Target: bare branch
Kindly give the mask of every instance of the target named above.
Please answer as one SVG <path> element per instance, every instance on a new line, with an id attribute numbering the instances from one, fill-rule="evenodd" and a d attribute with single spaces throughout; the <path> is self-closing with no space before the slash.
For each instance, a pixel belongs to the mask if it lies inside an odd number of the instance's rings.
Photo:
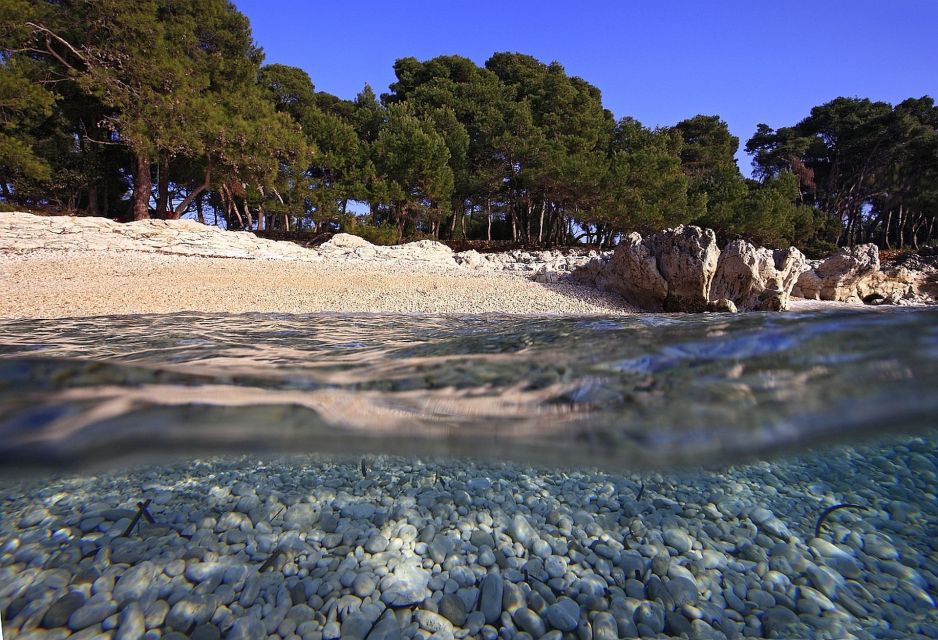
<path id="1" fill-rule="evenodd" d="M 49 42 L 49 37 L 54 39 L 63 45 L 74 55 L 85 64 L 88 62 L 85 56 L 76 49 L 76 48 L 63 38 L 50 29 L 39 23 L 27 22 L 26 25 L 37 31 L 46 35 L 47 46 L 51 46 Z"/>

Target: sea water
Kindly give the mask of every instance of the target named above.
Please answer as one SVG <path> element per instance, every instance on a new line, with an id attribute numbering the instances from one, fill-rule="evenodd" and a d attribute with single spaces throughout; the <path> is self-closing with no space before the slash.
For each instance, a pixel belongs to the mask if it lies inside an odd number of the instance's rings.
<path id="1" fill-rule="evenodd" d="M 0 321 L 0 616 L 5 637 L 303 637 L 536 637 L 553 633 L 593 637 L 936 637 L 938 418 L 938 310 L 929 308 L 769 314 L 639 315 L 628 317 L 204 314 Z"/>

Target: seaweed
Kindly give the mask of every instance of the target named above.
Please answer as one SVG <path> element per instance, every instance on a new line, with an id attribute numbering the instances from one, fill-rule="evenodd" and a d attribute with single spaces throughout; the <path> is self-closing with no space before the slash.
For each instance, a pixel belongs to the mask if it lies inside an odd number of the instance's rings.
<path id="1" fill-rule="evenodd" d="M 278 549 L 269 556 L 261 566 L 258 571 L 258 573 L 262 573 L 268 569 L 272 569 L 278 558 L 286 554 L 282 549 Z"/>
<path id="2" fill-rule="evenodd" d="M 850 508 L 850 509 L 869 510 L 869 507 L 850 503 L 839 503 L 824 510 L 821 514 L 816 523 L 814 534 L 815 539 L 816 538 L 820 537 L 821 528 L 825 520 L 834 512 L 838 510 Z"/>
<path id="3" fill-rule="evenodd" d="M 122 534 L 123 537 L 128 537 L 132 531 L 138 524 L 141 517 L 145 517 L 147 521 L 152 524 L 156 522 L 150 513 L 149 514 L 148 508 L 152 501 L 151 499 L 147 499 L 144 503 L 139 502 L 137 503 L 138 511 L 128 526 Z"/>

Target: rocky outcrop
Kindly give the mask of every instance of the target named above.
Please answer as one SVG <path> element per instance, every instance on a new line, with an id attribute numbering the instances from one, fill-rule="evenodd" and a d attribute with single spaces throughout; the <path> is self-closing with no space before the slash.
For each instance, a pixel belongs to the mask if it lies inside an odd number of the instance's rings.
<path id="1" fill-rule="evenodd" d="M 337 233 L 329 240 L 321 245 L 319 249 L 330 250 L 337 250 L 356 249 L 364 247 L 373 247 L 372 243 L 358 236 L 345 233 Z"/>
<path id="2" fill-rule="evenodd" d="M 606 262 L 596 259 L 576 273 L 579 280 L 591 283 L 598 288 L 615 291 L 632 303 L 648 310 L 699 312 L 706 311 L 767 311 L 788 309 L 792 290 L 807 263 L 803 254 L 794 247 L 776 251 L 758 247 L 742 240 L 732 241 L 721 253 L 713 230 L 680 226 L 644 238 L 636 233 L 630 234 L 621 241 L 611 259 Z"/>
<path id="3" fill-rule="evenodd" d="M 710 292 L 710 300 L 726 299 L 732 301 L 739 311 L 775 311 L 788 309 L 792 290 L 801 274 L 807 267 L 806 257 L 793 246 L 786 250 L 774 250 L 757 247 L 743 240 L 736 240 L 729 243 L 721 252 Z"/>
<path id="4" fill-rule="evenodd" d="M 377 246 L 360 237 L 342 233 L 316 248 L 306 248 L 294 243 L 263 238 L 249 232 L 227 231 L 190 220 L 145 220 L 128 223 L 121 223 L 99 217 L 41 216 L 18 212 L 0 212 L 0 251 L 19 253 L 40 250 L 115 252 L 128 251 L 188 256 L 311 262 L 338 261 L 361 263 L 380 261 L 403 266 L 417 266 L 435 271 L 459 269 L 451 249 L 442 243 L 426 240 L 395 246 Z"/>
<path id="5" fill-rule="evenodd" d="M 656 309 L 663 309 L 668 295 L 668 282 L 658 269 L 657 258 L 649 243 L 645 242 L 638 233 L 631 233 L 621 241 L 608 264 L 605 276 L 607 288 L 618 293 L 631 302 L 643 308 Z"/>
<path id="6" fill-rule="evenodd" d="M 843 248 L 826 259 L 812 263 L 812 268 L 804 271 L 798 280 L 795 295 L 808 299 L 859 302 L 862 298 L 858 293 L 858 287 L 864 279 L 869 279 L 880 270 L 879 250 L 875 245 L 869 244 L 848 248 Z"/>
<path id="7" fill-rule="evenodd" d="M 779 251 L 756 247 L 745 241 L 733 241 L 721 253 L 713 230 L 681 226 L 643 238 L 635 232 L 624 238 L 601 275 L 595 272 L 603 267 L 595 262 L 589 275 L 597 285 L 618 292 L 630 302 L 650 310 L 701 312 L 706 311 L 727 311 L 784 310 L 788 308 L 791 291 L 806 263 L 804 256 L 795 248 Z"/>
<path id="8" fill-rule="evenodd" d="M 700 312 L 707 310 L 710 299 L 710 288 L 716 271 L 720 253 L 714 232 L 691 226 L 680 226 L 675 229 L 663 231 L 644 239 L 637 233 L 630 234 L 621 241 L 608 264 L 605 286 L 621 295 L 629 301 L 644 308 L 655 310 Z"/>
<path id="9" fill-rule="evenodd" d="M 899 304 L 905 302 L 921 302 L 927 300 L 928 274 L 924 271 L 913 271 L 903 266 L 891 265 L 884 269 L 881 264 L 878 248 L 873 243 L 842 249 L 825 259 L 812 262 L 799 278 L 793 294 L 808 299 L 859 303 L 857 302 Z"/>
<path id="10" fill-rule="evenodd" d="M 536 281 L 547 282 L 554 282 L 588 264 L 591 260 L 606 255 L 611 255 L 611 251 L 600 254 L 596 251 L 570 250 L 563 252 L 559 250 L 527 251 L 521 250 L 493 253 L 482 253 L 472 249 L 453 254 L 454 261 L 468 269 L 493 272 L 505 272 L 533 276 Z"/>

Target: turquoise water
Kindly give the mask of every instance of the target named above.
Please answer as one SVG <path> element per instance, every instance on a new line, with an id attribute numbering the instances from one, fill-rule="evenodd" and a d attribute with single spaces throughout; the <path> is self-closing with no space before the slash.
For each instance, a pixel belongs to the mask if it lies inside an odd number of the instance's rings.
<path id="1" fill-rule="evenodd" d="M 813 313 L 672 315 L 590 318 L 487 316 L 189 314 L 0 322 L 0 615 L 4 639 L 307 640 L 655 638 L 938 639 L 938 308 Z"/>
<path id="2" fill-rule="evenodd" d="M 104 464 L 124 456 L 257 451 L 353 452 L 470 455 L 613 468 L 703 463 L 776 453 L 826 441 L 850 441 L 868 434 L 915 431 L 938 425 L 938 309 L 874 312 L 707 315 L 642 315 L 624 319 L 344 315 L 181 315 L 0 322 L 0 465 L 54 467 Z"/>

